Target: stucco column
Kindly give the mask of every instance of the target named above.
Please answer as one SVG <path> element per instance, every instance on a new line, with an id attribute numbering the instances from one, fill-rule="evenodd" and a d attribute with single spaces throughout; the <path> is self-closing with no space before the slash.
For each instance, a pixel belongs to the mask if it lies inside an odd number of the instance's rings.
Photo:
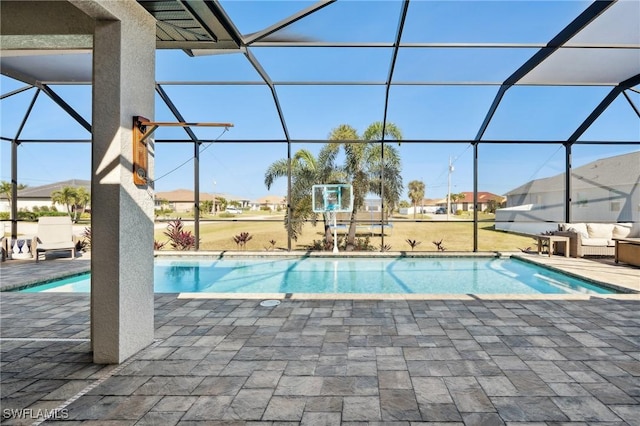
<path id="1" fill-rule="evenodd" d="M 153 313 L 154 309 L 153 290 L 153 199 L 151 187 L 134 185 L 132 173 L 132 117 L 138 114 L 153 120 L 154 110 L 155 61 L 155 20 L 146 13 L 140 13 L 140 6 L 131 2 L 137 10 L 115 15 L 112 20 L 97 19 L 95 27 L 93 56 L 92 187 L 91 317 L 92 345 L 95 363 L 120 363 L 152 342 L 154 336 Z M 108 10 L 111 5 L 121 7 L 125 2 L 101 2 Z M 153 176 L 153 155 L 149 157 L 149 176 Z"/>

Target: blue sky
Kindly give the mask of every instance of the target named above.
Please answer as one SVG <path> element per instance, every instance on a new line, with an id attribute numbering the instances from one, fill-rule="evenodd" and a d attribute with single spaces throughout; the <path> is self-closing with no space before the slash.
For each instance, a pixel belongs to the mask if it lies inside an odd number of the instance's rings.
<path id="1" fill-rule="evenodd" d="M 194 128 L 197 137 L 218 142 L 201 146 L 200 191 L 223 193 L 254 199 L 269 194 L 286 194 L 286 179 L 279 180 L 269 192 L 264 185 L 264 172 L 271 163 L 287 156 L 287 144 L 236 143 L 232 140 L 281 140 L 285 138 L 272 96 L 253 67 L 242 53 L 189 57 L 180 51 L 157 51 L 156 78 L 187 121 L 230 122 L 235 126 L 224 133 L 220 128 Z M 400 49 L 392 81 L 404 84 L 390 87 L 387 118 L 401 129 L 405 139 L 473 140 L 497 91 L 499 85 L 473 85 L 468 82 L 501 83 L 539 48 L 501 48 L 476 48 Z M 346 122 L 361 131 L 384 116 L 385 85 L 295 85 L 301 81 L 338 82 L 385 82 L 393 49 L 387 48 L 351 48 L 319 47 L 290 49 L 282 47 L 253 47 L 249 49 L 276 84 L 276 90 L 292 140 L 324 140 L 333 128 Z M 403 34 L 403 43 L 546 43 L 588 5 L 587 1 L 498 1 L 488 2 L 412 1 Z M 483 138 L 516 141 L 565 141 L 611 89 L 603 86 L 514 86 L 508 90 Z M 286 35 L 330 42 L 392 42 L 395 36 L 400 1 L 339 1 L 286 28 Z M 564 170 L 564 148 L 560 145 L 523 143 L 480 145 L 479 190 L 502 194 L 532 179 L 554 175 Z M 455 163 L 451 179 L 452 192 L 473 191 L 473 150 L 468 144 L 444 143 L 424 145 L 405 143 L 397 148 L 401 156 L 404 184 L 416 179 L 426 183 L 428 198 L 440 198 L 446 196 L 449 158 Z M 35 186 L 73 178 L 90 179 L 90 147 L 86 144 L 24 144 L 19 147 L 19 182 Z M 88 139 L 91 135 L 41 93 L 20 137 L 24 139 Z M 313 3 L 297 1 L 221 1 L 242 34 L 258 31 Z M 156 191 L 193 188 L 192 144 L 158 144 L 156 148 Z M 620 96 L 579 140 L 639 141 L 640 121 L 627 100 Z M 13 138 L 35 93 L 33 89 L 0 101 L 1 137 Z M 601 158 L 637 150 L 639 145 L 575 145 L 573 152 L 573 167 Z M 51 87 L 87 120 L 91 119 L 91 87 L 60 85 Z M 0 143 L 0 179 L 10 181 L 10 144 Z M 182 128 L 157 130 L 155 139 L 188 139 Z M 176 121 L 166 106 L 157 96 L 155 121 Z M 2 94 L 25 85 L 3 76 L 0 80 Z M 293 143 L 292 152 L 302 148 L 317 152 L 321 144 Z M 640 94 L 628 92 L 635 104 L 640 106 Z M 209 85 L 204 82 L 237 82 L 235 85 Z M 452 84 L 419 86 L 412 83 L 425 82 Z M 169 83 L 177 81 L 202 83 L 194 86 Z M 366 20 L 359 15 L 366 4 Z"/>

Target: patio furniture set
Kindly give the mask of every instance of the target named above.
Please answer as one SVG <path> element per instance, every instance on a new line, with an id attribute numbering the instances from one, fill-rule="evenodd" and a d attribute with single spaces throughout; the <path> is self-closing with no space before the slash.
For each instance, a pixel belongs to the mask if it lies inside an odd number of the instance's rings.
<path id="1" fill-rule="evenodd" d="M 546 246 L 549 257 L 554 253 L 575 258 L 587 256 L 613 256 L 616 263 L 621 262 L 640 267 L 640 224 L 622 223 L 611 224 L 599 223 L 562 223 L 558 225 L 558 230 L 550 234 L 536 234 L 538 245 L 538 253 L 542 253 Z"/>
<path id="2" fill-rule="evenodd" d="M 17 260 L 34 259 L 38 263 L 41 255 L 46 258 L 46 252 L 61 251 L 70 251 L 73 259 L 75 258 L 77 239 L 74 235 L 71 219 L 67 216 L 50 216 L 39 218 L 37 232 L 35 236 L 12 239 L 2 236 L 1 243 L 2 261 L 8 258 Z"/>

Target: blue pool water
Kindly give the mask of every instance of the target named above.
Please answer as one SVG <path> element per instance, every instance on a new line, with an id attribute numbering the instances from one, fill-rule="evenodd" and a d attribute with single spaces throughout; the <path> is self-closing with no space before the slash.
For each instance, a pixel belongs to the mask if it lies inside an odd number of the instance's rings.
<path id="1" fill-rule="evenodd" d="M 314 293 L 455 294 L 545 294 L 581 293 L 614 293 L 614 291 L 516 259 L 482 258 L 353 258 L 345 259 L 321 258 L 183 259 L 157 259 L 155 265 L 155 293 L 205 292 L 224 293 Z M 90 288 L 89 273 L 22 290 L 27 292 L 50 291 L 88 292 Z"/>

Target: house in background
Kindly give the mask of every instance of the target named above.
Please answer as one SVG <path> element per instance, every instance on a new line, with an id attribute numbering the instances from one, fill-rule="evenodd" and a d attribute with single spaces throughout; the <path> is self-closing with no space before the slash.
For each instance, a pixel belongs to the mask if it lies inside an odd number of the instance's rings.
<path id="1" fill-rule="evenodd" d="M 45 206 L 50 208 L 53 207 L 62 212 L 66 211 L 66 206 L 54 203 L 51 198 L 53 192 L 61 190 L 65 187 L 83 187 L 89 194 L 91 190 L 91 180 L 71 179 L 44 185 L 31 187 L 31 186 L 18 190 L 17 197 L 17 207 L 18 211 L 33 211 L 34 206 L 38 208 Z M 6 194 L 0 194 L 0 212 L 10 212 L 10 207 L 9 200 Z M 86 210 L 90 209 L 89 204 Z"/>
<path id="2" fill-rule="evenodd" d="M 482 212 L 492 208 L 497 208 L 504 205 L 507 199 L 503 196 L 484 191 L 478 191 L 477 196 L 477 210 Z M 452 213 L 459 211 L 474 211 L 474 205 L 473 192 L 460 192 L 463 196 L 462 198 L 455 200 L 451 200 L 450 204 Z M 445 198 L 437 201 L 436 206 L 445 208 L 446 212 L 447 202 L 446 196 Z"/>
<path id="3" fill-rule="evenodd" d="M 424 198 L 416 207 L 415 205 L 415 210 L 416 214 L 429 213 L 435 213 L 438 207 L 438 203 L 442 200 L 438 199 L 430 199 Z M 398 212 L 402 215 L 413 215 L 414 211 L 414 206 L 413 205 L 406 207 L 400 208 Z"/>
<path id="4" fill-rule="evenodd" d="M 571 179 L 571 222 L 604 222 L 608 223 L 640 221 L 640 151 L 601 159 L 573 169 Z M 565 174 L 562 173 L 551 177 L 533 180 L 512 190 L 507 193 L 507 207 L 496 212 L 496 229 L 509 230 L 517 232 L 538 232 L 555 228 L 555 224 L 565 222 L 564 202 L 565 198 Z"/>
<path id="5" fill-rule="evenodd" d="M 268 195 L 254 200 L 249 203 L 250 210 L 261 210 L 282 211 L 287 209 L 286 197 L 274 195 Z"/>
<path id="6" fill-rule="evenodd" d="M 154 203 L 156 210 L 165 209 L 170 209 L 177 213 L 189 213 L 193 212 L 195 201 L 195 196 L 194 191 L 186 189 L 178 189 L 173 191 L 159 192 L 155 193 Z M 228 203 L 232 202 L 242 208 L 248 208 L 250 203 L 248 199 L 227 194 L 215 192 L 216 203 L 218 203 L 216 211 L 221 212 L 220 199 L 224 199 Z M 200 202 L 208 201 L 210 202 L 214 200 L 214 194 L 201 192 L 199 198 Z"/>
<path id="7" fill-rule="evenodd" d="M 165 209 L 169 209 L 177 213 L 191 213 L 194 208 L 195 198 L 193 190 L 181 189 L 170 191 L 155 193 L 154 204 L 156 210 Z M 206 193 L 200 193 L 200 201 L 213 201 L 213 195 Z"/>

